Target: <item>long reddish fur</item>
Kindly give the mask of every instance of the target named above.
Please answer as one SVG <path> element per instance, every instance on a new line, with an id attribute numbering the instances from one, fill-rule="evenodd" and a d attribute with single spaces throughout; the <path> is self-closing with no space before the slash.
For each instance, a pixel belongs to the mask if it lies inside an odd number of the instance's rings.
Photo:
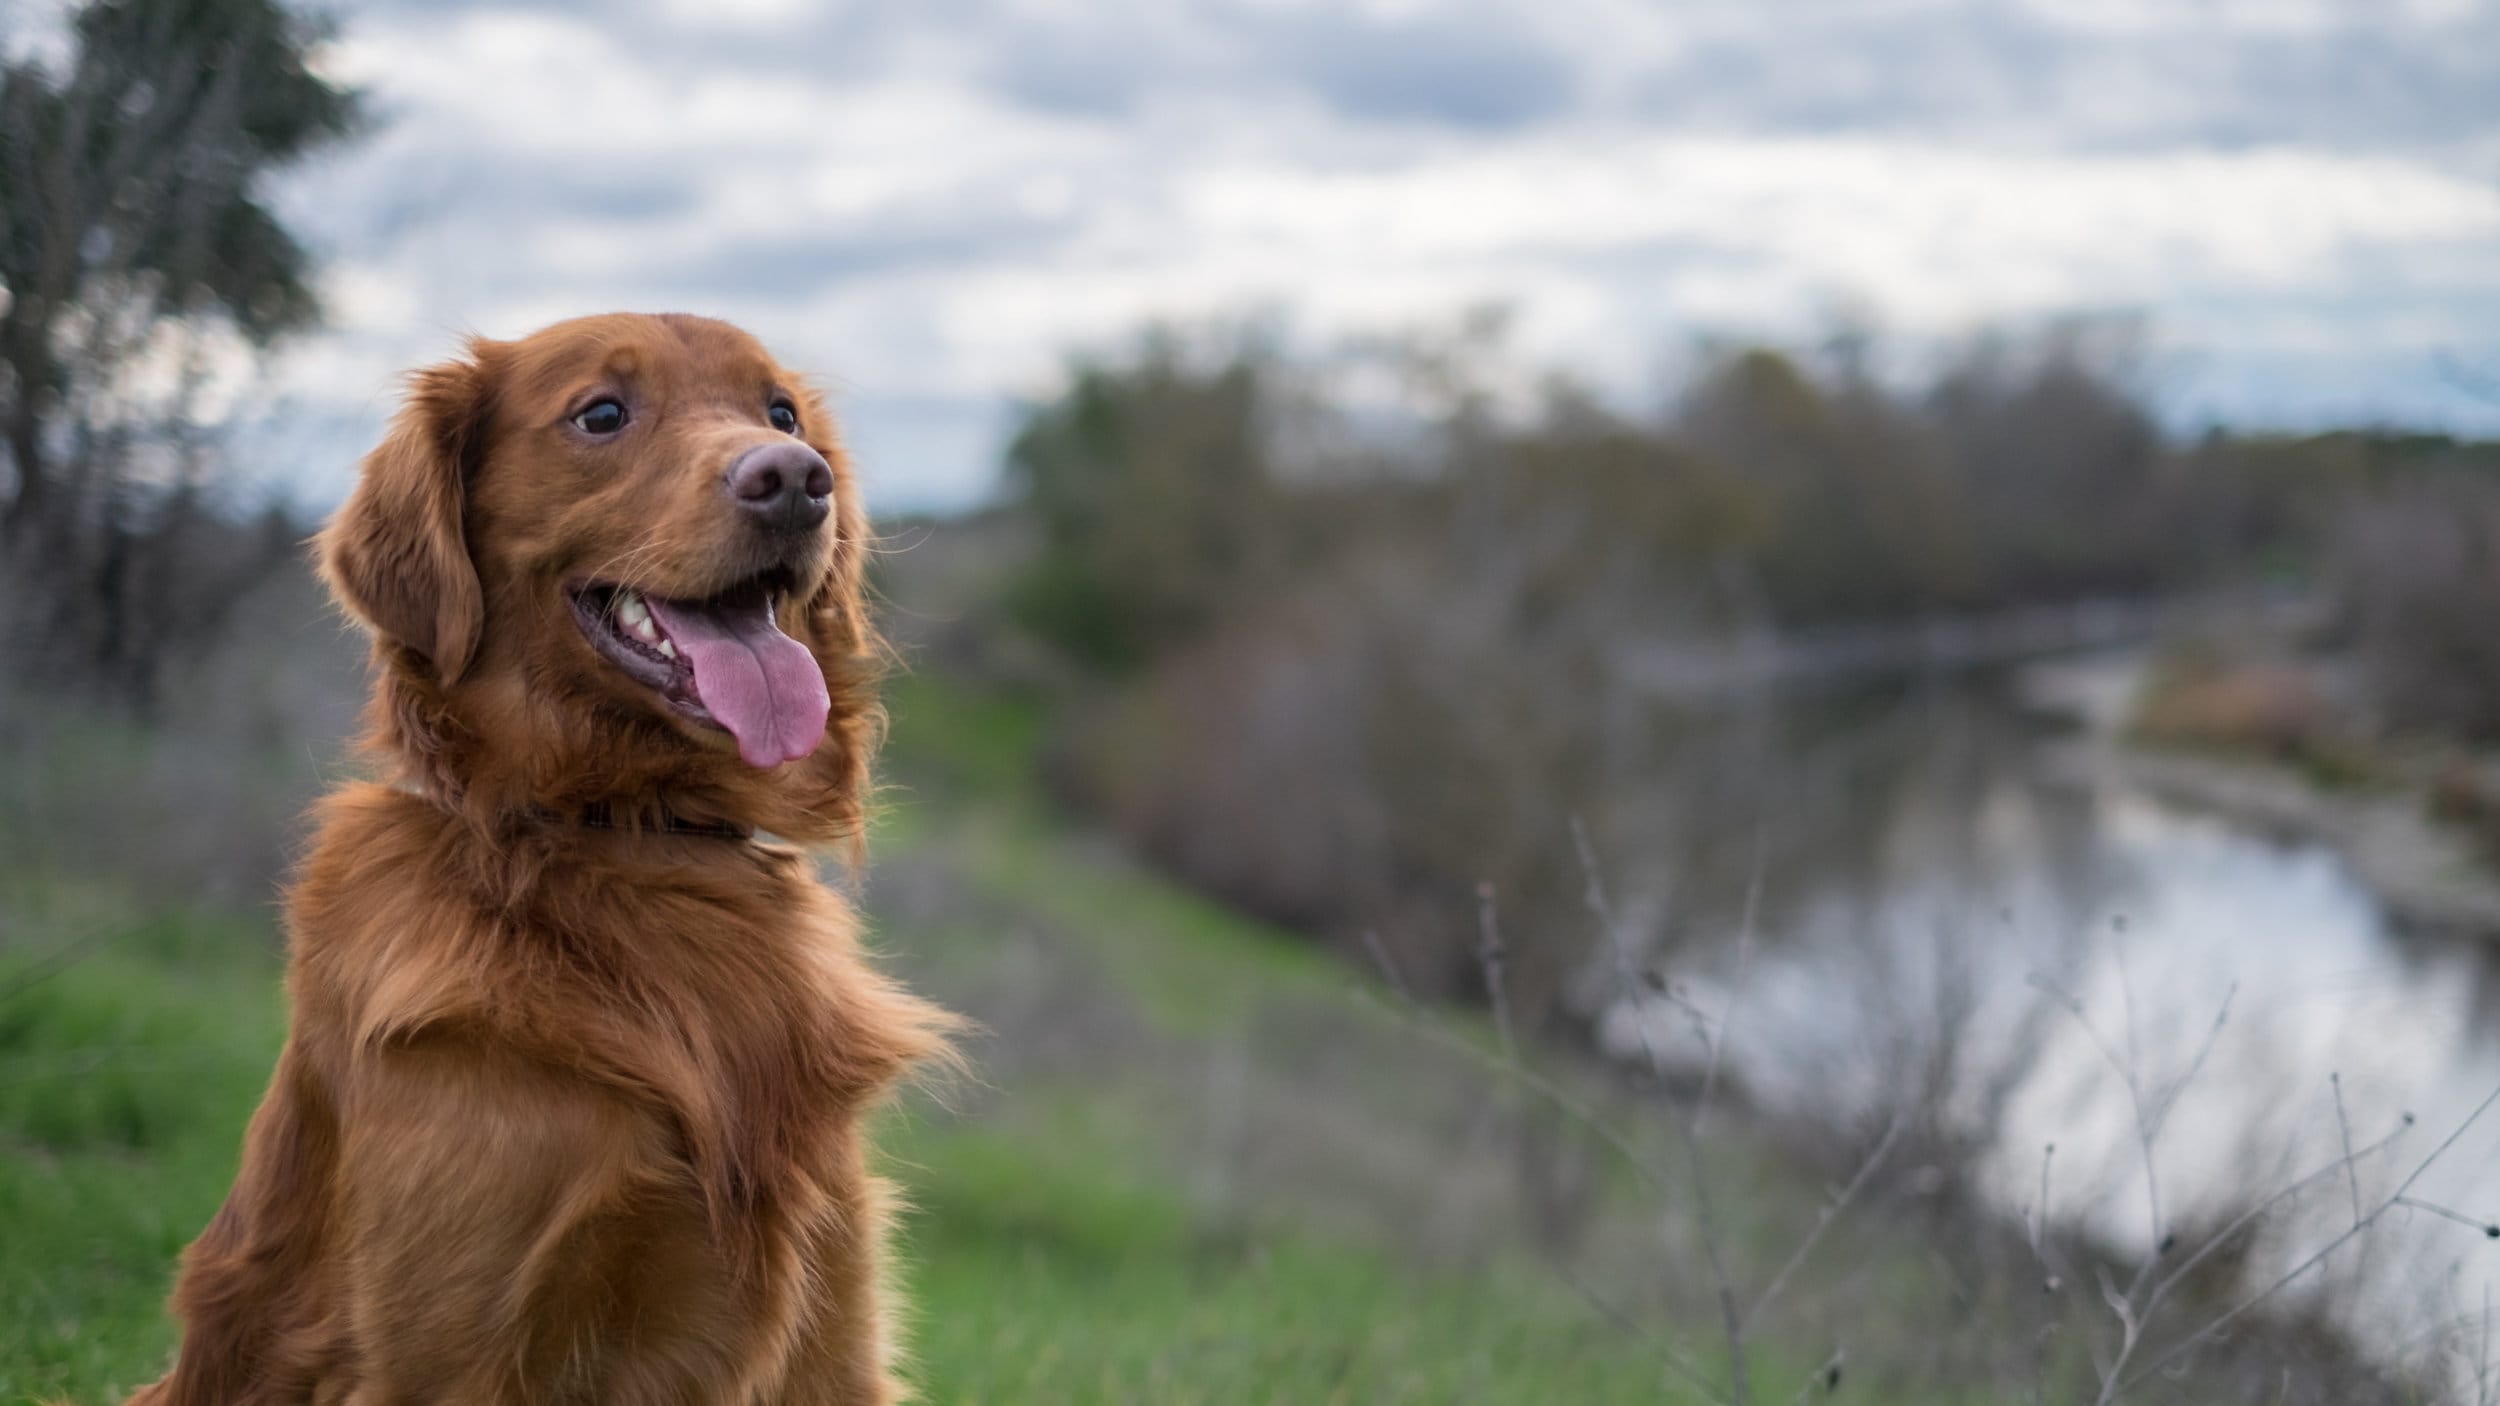
<path id="1" fill-rule="evenodd" d="M 588 549 L 633 554 L 664 579 L 725 550 L 715 482 L 722 453 L 755 436 L 713 394 L 770 359 L 735 328 L 698 319 L 617 316 L 566 323 L 514 343 L 473 341 L 463 359 L 417 374 L 406 406 L 318 544 L 325 578 L 375 642 L 367 747 L 384 774 L 327 796 L 287 906 L 292 1026 L 226 1204 L 185 1254 L 173 1303 L 185 1331 L 173 1370 L 131 1399 L 152 1406 L 264 1403 L 889 1403 L 903 1398 L 879 1259 L 890 1197 L 868 1168 L 861 1119 L 914 1064 L 946 1057 L 950 1017 L 903 991 L 863 958 L 857 918 L 800 845 L 858 844 L 869 761 L 882 723 L 873 692 L 881 649 L 861 605 L 866 523 L 825 406 L 799 389 L 805 435 L 837 470 L 836 513 L 780 622 L 816 654 L 834 701 L 827 737 L 811 757 L 765 772 L 749 768 L 599 664 L 562 606 L 547 564 Z M 611 491 L 534 429 L 584 368 L 624 368 L 654 401 L 672 407 Z M 741 842 L 659 829 L 660 815 L 755 825 L 792 843 Z M 587 828 L 565 818 L 598 802 L 623 828 Z"/>

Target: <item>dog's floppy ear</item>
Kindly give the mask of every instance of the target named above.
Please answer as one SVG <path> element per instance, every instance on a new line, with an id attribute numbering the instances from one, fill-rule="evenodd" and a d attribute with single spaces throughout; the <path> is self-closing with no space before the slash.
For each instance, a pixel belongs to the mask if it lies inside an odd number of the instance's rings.
<path id="1" fill-rule="evenodd" d="M 483 343 L 473 343 L 468 357 L 415 372 L 405 401 L 383 442 L 363 460 L 357 487 L 320 535 L 318 547 L 323 575 L 342 604 L 383 640 L 421 657 L 441 684 L 456 683 L 472 658 L 483 627 L 483 591 L 465 541 L 463 522 L 467 475 L 481 446 L 490 405 Z"/>

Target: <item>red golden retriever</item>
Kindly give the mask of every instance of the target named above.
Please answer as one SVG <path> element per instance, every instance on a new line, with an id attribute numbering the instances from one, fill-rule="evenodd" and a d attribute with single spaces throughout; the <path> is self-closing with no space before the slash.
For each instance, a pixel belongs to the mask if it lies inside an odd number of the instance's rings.
<path id="1" fill-rule="evenodd" d="M 860 595 L 867 526 L 826 406 L 747 334 L 687 316 L 613 315 L 566 322 L 514 342 L 472 341 L 461 359 L 425 370 L 318 547 L 329 586 L 375 641 L 368 745 L 390 775 L 331 794 L 289 900 L 291 1029 L 226 1203 L 185 1255 L 173 1303 L 185 1332 L 172 1372 L 132 1400 L 169 1406 L 245 1403 L 887 1403 L 901 1398 L 879 1262 L 885 1199 L 864 1155 L 862 1117 L 911 1065 L 944 1054 L 948 1018 L 871 969 L 853 915 L 798 844 L 859 841 L 868 760 L 877 734 L 874 637 Z"/>

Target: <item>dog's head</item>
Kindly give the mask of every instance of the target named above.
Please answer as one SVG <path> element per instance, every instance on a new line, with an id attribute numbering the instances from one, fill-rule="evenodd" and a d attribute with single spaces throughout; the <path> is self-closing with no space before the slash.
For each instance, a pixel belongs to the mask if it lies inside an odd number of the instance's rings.
<path id="1" fill-rule="evenodd" d="M 878 647 L 860 601 L 866 526 L 844 453 L 822 401 L 742 330 L 704 318 L 615 314 L 564 322 L 513 342 L 471 341 L 463 358 L 416 373 L 408 401 L 319 544 L 331 588 L 377 639 L 376 743 L 422 783 L 484 818 L 599 804 L 752 823 L 792 837 L 825 838 L 854 830 L 876 719 L 869 674 Z"/>

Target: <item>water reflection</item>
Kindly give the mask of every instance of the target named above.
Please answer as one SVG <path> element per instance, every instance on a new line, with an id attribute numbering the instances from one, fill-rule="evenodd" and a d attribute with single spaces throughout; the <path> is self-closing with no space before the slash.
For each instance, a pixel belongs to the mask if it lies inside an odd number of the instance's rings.
<path id="1" fill-rule="evenodd" d="M 2015 1216 L 2045 1201 L 2050 1216 L 2133 1258 L 2173 1231 L 2185 1246 L 2343 1153 L 2399 1131 L 2388 1151 L 2306 1184 L 2256 1242 L 2240 1273 L 2257 1286 L 2300 1263 L 2400 1187 L 2500 1084 L 2500 962 L 2486 940 L 2403 932 L 2335 856 L 2159 802 L 2113 777 L 2059 764 L 2076 742 L 2015 708 L 2003 679 L 1753 710 L 1711 735 L 1687 720 L 1665 765 L 1684 767 L 1671 803 L 1651 798 L 1653 818 L 1713 816 L 1711 842 L 1675 847 L 1675 872 L 1641 888 L 1633 931 L 1652 935 L 1669 990 L 1627 999 L 1616 986 L 1598 1028 L 1614 1054 L 1699 1061 L 1708 1029 L 1725 1018 L 1724 1063 L 1753 1099 L 1775 1113 L 1855 1127 L 1903 1113 L 1931 1130 L 1926 1155 L 1956 1158 L 1955 1177 Z M 2476 1321 L 2500 1246 L 2426 1209 L 2401 1206 L 2302 1285 L 2367 1340 L 2413 1347 L 2444 1318 Z M 2477 1221 L 2500 1216 L 2500 1191 L 2483 1172 L 2500 1160 L 2500 1114 L 2475 1122 L 2404 1191 Z M 1744 891 L 1756 855 L 1765 881 L 1756 931 L 1743 936 Z M 2140 1125 L 2155 1125 L 2149 1174 Z"/>

